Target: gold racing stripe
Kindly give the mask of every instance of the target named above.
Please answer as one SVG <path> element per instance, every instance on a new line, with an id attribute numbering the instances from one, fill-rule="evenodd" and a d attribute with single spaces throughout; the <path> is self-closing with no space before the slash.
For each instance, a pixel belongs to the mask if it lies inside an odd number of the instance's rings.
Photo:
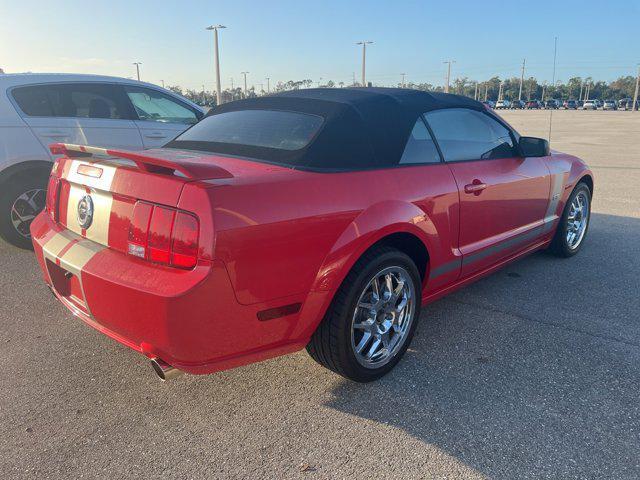
<path id="1" fill-rule="evenodd" d="M 70 184 L 69 198 L 67 204 L 67 228 L 77 234 L 104 245 L 108 245 L 108 241 L 110 218 L 113 199 L 110 190 L 117 167 L 99 162 L 86 162 L 78 160 L 73 160 L 66 179 Z M 93 219 L 91 225 L 85 230 L 78 224 L 77 217 L 78 202 L 88 193 L 91 197 L 93 204 Z M 102 169 L 102 174 L 97 178 L 79 174 L 77 169 L 81 165 L 91 165 Z"/>

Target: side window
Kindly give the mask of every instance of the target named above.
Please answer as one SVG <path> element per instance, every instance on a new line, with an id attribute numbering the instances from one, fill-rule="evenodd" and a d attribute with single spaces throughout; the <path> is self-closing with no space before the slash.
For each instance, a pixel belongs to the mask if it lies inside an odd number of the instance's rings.
<path id="1" fill-rule="evenodd" d="M 180 103 L 170 96 L 158 91 L 150 89 L 138 87 L 125 86 L 126 92 L 133 105 L 140 120 L 152 121 L 168 123 L 173 123 L 192 124 L 198 121 L 196 113 L 185 105 Z"/>
<path id="2" fill-rule="evenodd" d="M 54 116 L 51 104 L 49 98 L 46 86 L 36 85 L 38 86 L 30 86 L 14 88 L 11 93 L 19 107 L 27 116 L 42 116 L 49 117 Z"/>
<path id="3" fill-rule="evenodd" d="M 432 138 L 423 120 L 420 117 L 416 122 L 409 137 L 399 164 L 413 164 L 436 163 L 440 163 L 440 156 Z"/>
<path id="4" fill-rule="evenodd" d="M 128 118 L 126 102 L 117 87 L 113 85 L 96 83 L 67 83 L 63 84 L 50 84 L 16 88 L 12 92 L 15 100 L 26 115 L 34 116 L 116 119 L 123 119 Z"/>
<path id="5" fill-rule="evenodd" d="M 474 110 L 459 108 L 429 111 L 425 117 L 434 134 L 446 161 L 457 161 L 486 159 L 507 158 L 517 156 L 517 150 L 508 129 L 487 115 Z"/>

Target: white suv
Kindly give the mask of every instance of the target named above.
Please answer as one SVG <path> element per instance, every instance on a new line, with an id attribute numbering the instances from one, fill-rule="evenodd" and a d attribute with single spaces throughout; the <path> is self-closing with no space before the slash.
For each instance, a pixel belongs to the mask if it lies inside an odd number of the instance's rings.
<path id="1" fill-rule="evenodd" d="M 138 150 L 162 146 L 204 116 L 202 108 L 180 96 L 154 85 L 115 77 L 73 74 L 7 74 L 0 77 L 0 236 L 14 245 L 25 248 L 31 248 L 29 229 L 30 222 L 44 206 L 46 186 L 53 158 L 48 149 L 49 144 L 59 142 Z"/>

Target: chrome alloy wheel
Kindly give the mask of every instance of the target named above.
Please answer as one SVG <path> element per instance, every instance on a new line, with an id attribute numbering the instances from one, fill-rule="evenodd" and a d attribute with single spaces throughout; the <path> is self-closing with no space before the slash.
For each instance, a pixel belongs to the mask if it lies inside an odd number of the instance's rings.
<path id="1" fill-rule="evenodd" d="M 574 250 L 580 245 L 585 235 L 589 219 L 589 199 L 587 195 L 584 191 L 580 191 L 573 200 L 570 206 L 569 214 L 567 220 L 567 226 L 566 241 L 569 249 Z"/>
<path id="2" fill-rule="evenodd" d="M 30 238 L 30 225 L 32 221 L 44 208 L 46 199 L 46 192 L 42 189 L 32 189 L 20 195 L 13 203 L 11 210 L 11 221 L 16 231 L 24 238 Z"/>
<path id="3" fill-rule="evenodd" d="M 360 294 L 352 320 L 351 329 L 351 346 L 357 360 L 363 367 L 372 369 L 381 367 L 390 361 L 403 346 L 413 323 L 415 310 L 414 283 L 411 276 L 404 268 L 398 266 L 386 267 L 374 275 Z"/>

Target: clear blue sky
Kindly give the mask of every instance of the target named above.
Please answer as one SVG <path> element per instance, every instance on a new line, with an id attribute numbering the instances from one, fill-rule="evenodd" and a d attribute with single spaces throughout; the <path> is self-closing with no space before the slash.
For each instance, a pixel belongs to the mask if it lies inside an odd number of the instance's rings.
<path id="1" fill-rule="evenodd" d="M 640 58 L 639 28 L 640 8 L 639 0 L 579 1 L 410 1 L 292 1 L 204 0 L 182 1 L 114 0 L 110 1 L 66 0 L 34 1 L 0 0 L 0 66 L 8 73 L 27 71 L 76 72 L 134 76 L 133 61 L 142 61 L 142 80 L 197 89 L 213 89 L 212 34 L 204 29 L 210 23 L 221 23 L 229 27 L 221 33 L 221 63 L 223 86 L 229 86 L 231 77 L 240 85 L 242 70 L 249 70 L 248 82 L 257 86 L 269 75 L 272 81 L 307 78 L 351 82 L 353 72 L 360 76 L 360 49 L 354 43 L 362 38 L 376 42 L 367 50 L 368 80 L 380 85 L 398 84 L 404 71 L 408 81 L 443 84 L 446 58 L 456 59 L 451 75 L 481 80 L 494 76 L 517 76 L 523 58 L 527 58 L 527 75 L 551 81 L 554 36 L 559 36 L 557 78 L 564 80 L 575 75 L 611 80 L 621 75 L 633 75 Z"/>

